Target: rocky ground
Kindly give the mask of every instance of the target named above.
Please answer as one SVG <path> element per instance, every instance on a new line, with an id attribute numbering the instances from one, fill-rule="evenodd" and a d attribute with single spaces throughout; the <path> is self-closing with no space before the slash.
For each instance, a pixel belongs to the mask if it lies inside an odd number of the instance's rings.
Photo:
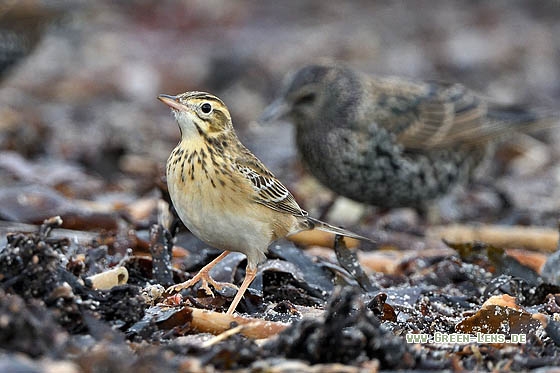
<path id="1" fill-rule="evenodd" d="M 365 274 L 351 275 L 357 258 L 342 246 L 335 250 L 285 241 L 274 245 L 251 290 L 238 309 L 244 315 L 230 320 L 222 316 L 233 295 L 225 291 L 210 297 L 199 291 L 184 292 L 185 298 L 161 297 L 162 288 L 187 278 L 218 254 L 182 229 L 173 241 L 157 223 L 166 193 L 162 166 L 180 134 L 167 108 L 155 99 L 159 93 L 174 94 L 189 90 L 204 90 L 218 95 L 229 107 L 241 140 L 262 159 L 291 190 L 302 205 L 316 216 L 333 196 L 325 187 L 318 185 L 298 162 L 289 122 L 266 126 L 256 123 L 265 106 L 272 101 L 286 73 L 323 58 L 341 61 L 365 72 L 457 81 L 501 102 L 519 102 L 556 109 L 560 108 L 560 7 L 557 2 L 504 1 L 482 2 L 417 1 L 413 2 L 360 1 L 342 4 L 308 1 L 117 1 L 25 0 L 0 4 L 0 248 L 0 371 L 186 370 L 361 371 L 384 369 L 524 370 L 560 364 L 560 297 L 556 230 L 560 213 L 560 130 L 507 140 L 476 183 L 434 203 L 428 217 L 403 208 L 386 214 L 339 198 L 326 219 L 377 239 L 379 245 L 361 245 L 358 257 Z M 526 343 L 408 344 L 406 334 L 477 333 L 526 334 Z M 234 256 L 214 273 L 219 280 L 240 283 L 245 265 L 243 255 Z M 490 234 L 450 240 L 449 223 L 461 223 L 491 230 Z M 98 285 L 96 275 L 112 269 L 118 272 L 108 285 Z M 510 226 L 508 243 L 498 242 L 496 224 Z"/>

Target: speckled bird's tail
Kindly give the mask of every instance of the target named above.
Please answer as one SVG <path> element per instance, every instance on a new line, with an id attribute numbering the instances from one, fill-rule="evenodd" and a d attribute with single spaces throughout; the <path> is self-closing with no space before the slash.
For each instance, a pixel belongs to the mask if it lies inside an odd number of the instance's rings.
<path id="1" fill-rule="evenodd" d="M 505 132 L 509 129 L 521 132 L 529 132 L 556 127 L 560 127 L 560 112 L 547 108 L 536 108 L 526 107 L 522 105 L 491 105 L 488 110 L 487 117 L 490 124 L 494 123 L 507 123 L 509 126 L 501 126 Z"/>
<path id="2" fill-rule="evenodd" d="M 310 229 L 316 229 L 327 232 L 348 237 L 360 240 L 374 242 L 372 239 L 365 237 L 344 229 L 336 227 L 324 222 L 314 218 L 308 217 L 307 218 L 310 225 Z"/>

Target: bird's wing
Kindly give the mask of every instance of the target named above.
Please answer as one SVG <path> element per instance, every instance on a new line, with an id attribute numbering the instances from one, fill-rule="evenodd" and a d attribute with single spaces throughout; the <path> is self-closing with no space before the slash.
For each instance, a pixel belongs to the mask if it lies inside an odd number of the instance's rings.
<path id="1" fill-rule="evenodd" d="M 478 95 L 461 85 L 436 82 L 425 82 L 419 83 L 395 78 L 372 85 L 373 96 L 376 102 L 375 121 L 380 125 L 397 134 L 397 141 L 409 150 L 446 147 L 461 143 L 475 143 L 485 136 L 487 127 L 492 125 L 486 121 L 487 105 Z"/>
<path id="2" fill-rule="evenodd" d="M 255 157 L 247 150 L 243 157 L 239 157 L 235 162 L 236 167 L 245 178 L 249 181 L 255 192 L 254 196 L 254 200 L 259 203 L 279 212 L 300 216 L 307 216 L 307 212 L 300 208 L 293 196 L 283 184 Z"/>

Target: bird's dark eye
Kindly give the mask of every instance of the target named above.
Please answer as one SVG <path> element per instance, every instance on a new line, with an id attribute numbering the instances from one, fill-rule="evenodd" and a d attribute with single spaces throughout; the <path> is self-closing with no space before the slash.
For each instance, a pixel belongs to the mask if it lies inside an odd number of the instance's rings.
<path id="1" fill-rule="evenodd" d="M 210 103 L 205 103 L 201 105 L 201 111 L 206 114 L 208 114 L 212 111 L 212 107 Z"/>
<path id="2" fill-rule="evenodd" d="M 297 105 L 306 105 L 311 104 L 315 101 L 316 95 L 313 93 L 308 93 L 298 98 L 295 103 Z"/>

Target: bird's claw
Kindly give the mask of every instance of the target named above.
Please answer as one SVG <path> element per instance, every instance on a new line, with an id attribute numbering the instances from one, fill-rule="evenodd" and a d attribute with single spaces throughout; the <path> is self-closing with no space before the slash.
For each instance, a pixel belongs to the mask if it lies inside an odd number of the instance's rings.
<path id="1" fill-rule="evenodd" d="M 173 285 L 169 287 L 165 290 L 164 294 L 169 295 L 171 295 L 175 293 L 178 293 L 184 289 L 186 289 L 194 285 L 197 281 L 191 281 L 195 278 L 192 279 L 179 284 Z"/>
<path id="2" fill-rule="evenodd" d="M 201 281 L 202 281 L 201 286 L 205 291 L 207 295 L 214 297 L 214 295 L 208 284 L 211 284 L 216 290 L 220 291 L 225 287 L 229 287 L 238 290 L 237 286 L 233 284 L 225 282 L 218 282 L 213 279 L 209 276 L 206 278 L 202 278 Z"/>
<path id="3" fill-rule="evenodd" d="M 165 293 L 169 295 L 180 292 L 182 290 L 194 286 L 197 282 L 201 282 L 201 286 L 204 290 L 207 295 L 214 297 L 214 293 L 210 287 L 209 284 L 217 290 L 220 291 L 225 287 L 231 287 L 238 291 L 238 287 L 232 284 L 225 282 L 218 282 L 213 279 L 207 274 L 203 273 L 200 273 L 191 279 L 180 284 L 174 285 L 166 289 Z"/>

